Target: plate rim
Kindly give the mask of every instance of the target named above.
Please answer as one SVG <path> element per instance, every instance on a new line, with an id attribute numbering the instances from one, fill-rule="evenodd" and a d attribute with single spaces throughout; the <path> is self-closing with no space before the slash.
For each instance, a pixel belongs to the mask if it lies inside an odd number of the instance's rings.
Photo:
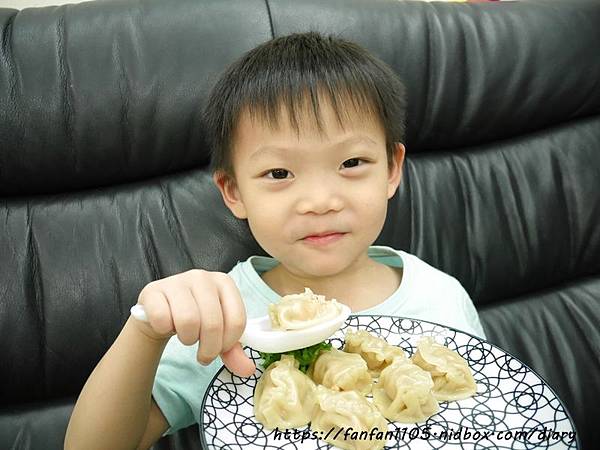
<path id="1" fill-rule="evenodd" d="M 351 314 L 344 323 L 347 327 L 347 322 L 353 317 L 357 317 L 361 316 L 375 318 L 385 317 L 393 319 L 404 320 L 410 320 L 414 322 L 422 322 L 446 328 L 488 344 L 515 359 L 538 377 L 551 392 L 563 408 L 575 434 L 575 441 L 577 450 L 581 449 L 580 436 L 572 416 L 566 405 L 546 379 L 519 358 L 515 356 L 510 352 L 487 340 L 475 335 L 441 323 L 415 318 L 385 314 Z M 209 391 L 215 381 L 224 370 L 228 370 L 222 362 L 220 367 L 210 381 L 207 388 L 204 393 L 200 409 L 198 425 L 201 444 L 202 448 L 209 448 L 205 437 L 203 415 Z M 243 346 L 243 349 L 251 347 Z"/>

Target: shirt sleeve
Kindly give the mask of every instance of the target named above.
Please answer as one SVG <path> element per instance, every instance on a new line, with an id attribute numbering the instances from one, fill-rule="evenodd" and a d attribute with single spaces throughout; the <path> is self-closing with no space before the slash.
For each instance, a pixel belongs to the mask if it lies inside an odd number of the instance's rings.
<path id="1" fill-rule="evenodd" d="M 201 405 L 205 394 L 212 379 L 222 365 L 220 357 L 215 358 L 209 365 L 204 366 L 199 363 L 196 358 L 198 347 L 198 342 L 190 346 L 182 344 L 177 336 L 172 336 L 166 346 L 161 357 L 155 378 L 152 393 L 153 397 L 169 424 L 169 428 L 161 436 L 166 436 L 200 421 Z"/>
<path id="2" fill-rule="evenodd" d="M 461 299 L 463 311 L 466 322 L 467 327 L 464 331 L 468 332 L 483 339 L 487 339 L 483 328 L 477 311 L 472 300 L 466 290 L 461 286 L 463 293 Z"/>

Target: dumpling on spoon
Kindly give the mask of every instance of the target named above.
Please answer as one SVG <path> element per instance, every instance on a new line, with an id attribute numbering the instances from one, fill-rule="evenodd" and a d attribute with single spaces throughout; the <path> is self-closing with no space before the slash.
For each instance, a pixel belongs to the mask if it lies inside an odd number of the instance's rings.
<path id="1" fill-rule="evenodd" d="M 269 314 L 271 321 L 271 326 L 273 330 L 294 330 L 306 328 L 316 324 L 322 322 L 338 317 L 342 311 L 341 306 L 336 299 L 326 300 L 324 295 L 320 295 L 314 294 L 310 288 L 306 287 L 304 293 L 296 294 L 291 294 L 283 296 L 280 301 L 269 305 Z"/>

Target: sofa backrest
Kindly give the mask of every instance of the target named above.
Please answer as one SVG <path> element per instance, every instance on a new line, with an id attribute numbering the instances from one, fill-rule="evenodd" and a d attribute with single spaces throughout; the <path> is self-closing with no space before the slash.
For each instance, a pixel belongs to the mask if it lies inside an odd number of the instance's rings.
<path id="1" fill-rule="evenodd" d="M 199 118 L 209 91 L 221 71 L 244 52 L 273 37 L 312 29 L 356 41 L 387 62 L 403 79 L 408 91 L 407 156 L 400 191 L 390 200 L 385 228 L 375 243 L 409 251 L 460 280 L 477 305 L 489 340 L 523 360 L 546 379 L 570 410 L 586 448 L 600 446 L 596 400 L 600 394 L 600 114 L 600 3 L 594 0 L 547 0 L 462 4 L 383 0 L 177 0 L 111 0 L 56 7 L 0 10 L 2 33 L 0 72 L 0 396 L 4 413 L 35 401 L 35 408 L 78 395 L 87 377 L 117 336 L 144 284 L 194 267 L 224 271 L 253 254 L 264 254 L 245 224 L 226 209 L 208 171 L 209 155 Z"/>

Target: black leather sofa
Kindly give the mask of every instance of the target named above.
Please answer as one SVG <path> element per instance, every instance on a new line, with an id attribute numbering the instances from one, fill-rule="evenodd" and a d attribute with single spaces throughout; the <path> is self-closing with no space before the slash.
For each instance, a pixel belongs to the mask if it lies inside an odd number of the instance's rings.
<path id="1" fill-rule="evenodd" d="M 583 449 L 600 449 L 600 2 L 593 0 L 548 0 L 476 3 L 433 3 L 385 0 L 109 0 L 46 8 L 1 9 L 0 101 L 0 449 L 60 449 L 75 400 L 90 372 L 115 339 L 142 287 L 150 281 L 192 268 L 228 271 L 237 260 L 263 253 L 244 224 L 227 211 L 207 170 L 209 155 L 199 120 L 207 94 L 218 74 L 243 52 L 272 37 L 312 29 L 356 40 L 390 64 L 403 78 L 408 90 L 407 156 L 400 190 L 390 201 L 386 225 L 376 243 L 404 249 L 458 278 L 473 297 L 490 341 L 526 362 L 552 386 L 573 416 Z M 200 449 L 196 425 L 158 442 L 156 449 Z"/>

